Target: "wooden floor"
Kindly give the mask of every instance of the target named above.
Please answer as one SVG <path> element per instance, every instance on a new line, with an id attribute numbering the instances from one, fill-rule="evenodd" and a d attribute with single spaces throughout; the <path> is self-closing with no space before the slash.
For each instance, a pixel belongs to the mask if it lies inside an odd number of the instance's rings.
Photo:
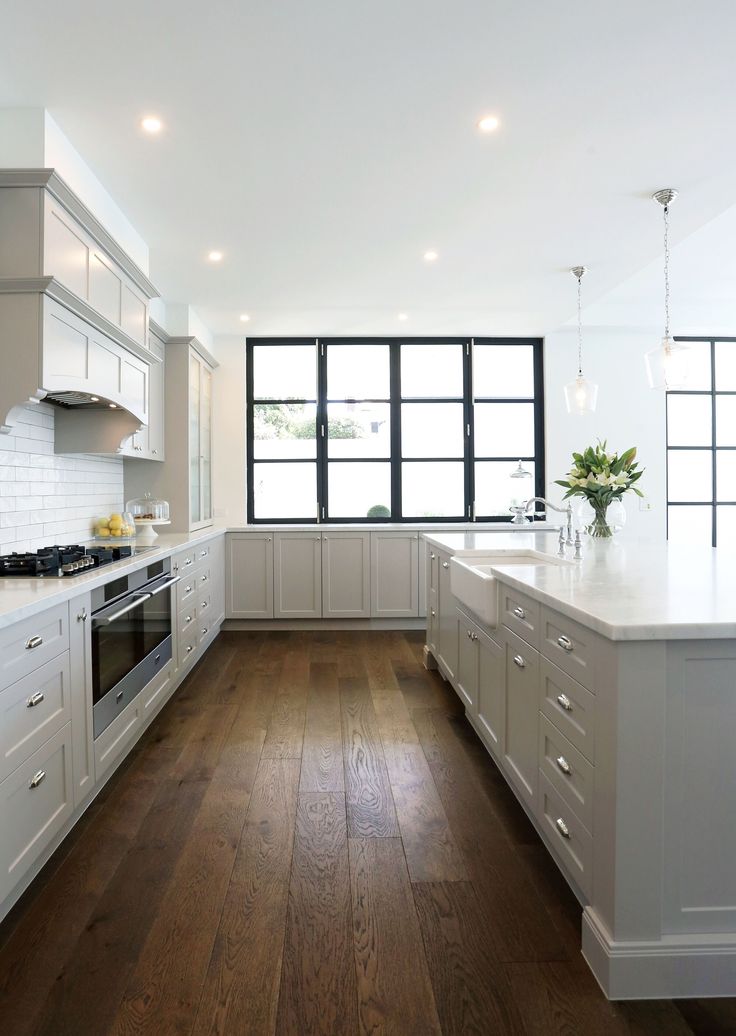
<path id="1" fill-rule="evenodd" d="M 736 1001 L 608 1003 L 579 955 L 580 909 L 519 806 L 467 723 L 449 685 L 422 668 L 419 633 L 223 633 L 0 929 L 0 1031 L 3 1035 L 96 1036 L 103 1034 L 402 1034 L 650 1034 L 677 1036 L 736 1033 Z"/>

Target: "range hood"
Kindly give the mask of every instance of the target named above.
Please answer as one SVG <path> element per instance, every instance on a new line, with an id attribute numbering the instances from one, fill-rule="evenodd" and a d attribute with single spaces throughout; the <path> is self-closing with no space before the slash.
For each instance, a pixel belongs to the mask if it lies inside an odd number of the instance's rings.
<path id="1" fill-rule="evenodd" d="M 77 391 L 53 391 L 46 394 L 42 401 L 68 410 L 73 410 L 77 411 L 84 410 L 104 411 L 110 409 L 114 410 L 119 409 L 118 404 L 93 394 Z"/>

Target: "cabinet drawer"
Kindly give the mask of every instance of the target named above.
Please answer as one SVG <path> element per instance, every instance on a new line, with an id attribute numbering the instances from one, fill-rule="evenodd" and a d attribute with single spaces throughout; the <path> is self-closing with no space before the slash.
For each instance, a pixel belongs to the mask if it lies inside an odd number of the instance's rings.
<path id="1" fill-rule="evenodd" d="M 208 592 L 211 584 L 211 575 L 210 568 L 206 567 L 196 572 L 194 577 L 197 587 L 200 592 Z"/>
<path id="2" fill-rule="evenodd" d="M 197 608 L 194 599 L 184 604 L 179 614 L 179 631 L 180 635 L 186 636 L 189 630 L 194 627 L 197 619 Z"/>
<path id="3" fill-rule="evenodd" d="M 596 688 L 596 663 L 599 650 L 597 636 L 587 628 L 551 609 L 544 607 L 541 611 L 541 649 L 544 655 L 595 694 Z"/>
<path id="4" fill-rule="evenodd" d="M 179 639 L 178 654 L 179 669 L 190 664 L 196 654 L 198 639 L 198 628 L 195 621 L 184 635 L 180 635 Z"/>
<path id="5" fill-rule="evenodd" d="M 538 692 L 539 672 L 539 653 L 508 630 L 505 647 L 506 659 L 506 698 L 504 714 L 503 763 L 505 771 L 525 802 L 533 809 L 536 800 L 537 790 L 539 726 Z"/>
<path id="6" fill-rule="evenodd" d="M 592 832 L 593 812 L 594 768 L 545 716 L 541 714 L 539 736 L 539 764 L 542 771 L 551 783 L 588 830 Z"/>
<path id="7" fill-rule="evenodd" d="M 133 741 L 137 738 L 141 728 L 143 708 L 143 694 L 139 693 L 123 710 L 96 739 L 94 743 L 95 759 L 95 770 L 97 782 L 107 773 L 128 750 Z"/>
<path id="8" fill-rule="evenodd" d="M 583 894 L 589 899 L 592 894 L 592 837 L 569 807 L 547 779 L 544 773 L 539 773 L 539 821 L 561 865 L 570 875 Z"/>
<path id="9" fill-rule="evenodd" d="M 180 611 L 187 601 L 194 597 L 198 589 L 198 584 L 194 573 L 191 573 L 183 576 L 177 585 L 177 603 Z"/>
<path id="10" fill-rule="evenodd" d="M 71 719 L 69 653 L 65 652 L 0 693 L 0 781 L 6 777 Z"/>
<path id="11" fill-rule="evenodd" d="M 169 661 L 166 666 L 149 684 L 141 693 L 143 700 L 143 721 L 146 725 L 152 716 L 161 708 L 172 692 L 172 684 L 173 662 Z"/>
<path id="12" fill-rule="evenodd" d="M 63 604 L 42 612 L 31 618 L 12 625 L 0 631 L 0 688 L 4 688 L 44 665 L 47 661 L 68 650 L 69 646 L 68 615 L 68 604 Z"/>
<path id="13" fill-rule="evenodd" d="M 212 613 L 212 606 L 211 595 L 209 591 L 199 593 L 197 608 L 197 613 L 200 618 L 209 620 Z"/>
<path id="14" fill-rule="evenodd" d="M 540 702 L 540 710 L 591 763 L 595 763 L 595 696 L 566 673 L 542 656 L 541 661 Z"/>
<path id="15" fill-rule="evenodd" d="M 188 578 L 196 563 L 196 553 L 192 548 L 177 556 L 175 563 L 179 566 L 178 571 L 183 580 Z"/>
<path id="16" fill-rule="evenodd" d="M 63 827 L 73 811 L 73 798 L 71 744 L 71 723 L 67 723 L 0 784 L 0 900 L 8 894 Z"/>
<path id="17" fill-rule="evenodd" d="M 201 565 L 209 562 L 210 554 L 210 544 L 207 544 L 198 546 L 193 550 L 195 565 Z"/>
<path id="18" fill-rule="evenodd" d="M 535 648 L 539 648 L 540 606 L 539 602 L 516 590 L 499 583 L 499 610 L 502 622 L 510 629 Z"/>

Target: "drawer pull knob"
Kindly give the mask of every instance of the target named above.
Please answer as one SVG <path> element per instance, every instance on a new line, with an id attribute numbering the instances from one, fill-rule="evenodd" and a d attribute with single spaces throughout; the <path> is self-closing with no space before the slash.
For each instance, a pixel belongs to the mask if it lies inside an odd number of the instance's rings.
<path id="1" fill-rule="evenodd" d="M 558 767 L 564 774 L 568 776 L 572 774 L 572 768 L 563 755 L 556 758 L 556 763 Z"/>
<path id="2" fill-rule="evenodd" d="M 466 636 L 470 639 L 472 638 L 472 634 L 470 630 L 467 630 L 466 632 Z"/>
<path id="3" fill-rule="evenodd" d="M 436 556 L 434 553 L 430 553 L 430 558 L 431 560 L 435 560 Z"/>
<path id="4" fill-rule="evenodd" d="M 87 618 L 87 612 L 85 608 L 84 608 L 76 615 L 77 621 L 86 622 Z"/>
<path id="5" fill-rule="evenodd" d="M 526 618 L 526 614 L 524 609 L 520 606 L 513 609 L 513 614 L 518 618 L 522 620 Z"/>
<path id="6" fill-rule="evenodd" d="M 29 638 L 25 644 L 25 648 L 29 650 L 37 648 L 43 644 L 43 638 L 37 635 Z"/>
<path id="7" fill-rule="evenodd" d="M 193 645 L 188 645 L 186 649 L 186 653 L 189 654 L 193 649 Z"/>
<path id="8" fill-rule="evenodd" d="M 560 833 L 564 838 L 569 840 L 571 836 L 569 829 L 567 825 L 562 818 L 557 818 L 555 822 L 557 828 Z"/>
<path id="9" fill-rule="evenodd" d="M 28 698 L 27 703 L 27 707 L 30 708 L 34 707 L 38 705 L 45 700 L 45 696 L 43 692 L 38 691 Z"/>
<path id="10" fill-rule="evenodd" d="M 202 610 L 206 609 L 209 605 L 209 601 L 204 601 L 200 606 L 200 610 Z"/>
<path id="11" fill-rule="evenodd" d="M 187 624 L 192 621 L 192 617 L 191 615 L 187 615 L 186 617 L 185 615 L 185 623 L 187 623 Z"/>
<path id="12" fill-rule="evenodd" d="M 42 783 L 46 776 L 46 772 L 43 770 L 39 770 L 31 779 L 29 783 L 29 789 L 33 789 L 37 787 Z"/>
<path id="13" fill-rule="evenodd" d="M 204 558 L 207 556 L 207 552 L 206 550 L 202 550 L 200 553 L 200 558 Z"/>
<path id="14" fill-rule="evenodd" d="M 191 585 L 187 585 L 185 588 L 185 589 L 184 593 L 187 594 L 191 593 L 192 589 Z"/>
<path id="15" fill-rule="evenodd" d="M 478 640 L 478 636 L 475 632 L 471 632 L 471 641 L 476 641 Z"/>
<path id="16" fill-rule="evenodd" d="M 563 693 L 562 693 L 557 696 L 557 701 L 561 708 L 566 711 L 573 711 L 573 706 L 569 698 Z"/>
<path id="17" fill-rule="evenodd" d="M 433 618 L 436 617 L 436 612 L 435 610 L 431 610 L 431 615 Z"/>
<path id="18" fill-rule="evenodd" d="M 449 568 L 449 564 L 448 562 L 444 562 L 443 561 L 442 566 L 444 569 L 448 569 Z"/>
<path id="19" fill-rule="evenodd" d="M 201 576 L 201 580 L 202 582 L 206 582 L 208 578 L 207 574 L 205 574 Z"/>
<path id="20" fill-rule="evenodd" d="M 208 628 L 204 627 L 201 630 L 201 634 L 202 636 L 206 636 L 208 633 Z"/>
<path id="21" fill-rule="evenodd" d="M 513 656 L 513 662 L 520 668 L 525 668 L 527 664 L 521 655 L 517 655 Z"/>
<path id="22" fill-rule="evenodd" d="M 189 558 L 185 560 L 185 566 L 191 566 L 193 563 L 193 559 Z"/>
<path id="23" fill-rule="evenodd" d="M 569 652 L 573 650 L 573 643 L 566 635 L 562 635 L 557 638 L 557 644 L 564 650 Z"/>

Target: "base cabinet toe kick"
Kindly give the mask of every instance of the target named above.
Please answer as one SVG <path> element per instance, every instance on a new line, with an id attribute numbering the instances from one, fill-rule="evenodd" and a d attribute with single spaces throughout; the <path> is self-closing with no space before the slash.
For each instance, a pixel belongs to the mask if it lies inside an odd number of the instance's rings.
<path id="1" fill-rule="evenodd" d="M 736 640 L 611 640 L 498 579 L 498 625 L 491 629 L 452 597 L 442 566 L 450 557 L 434 546 L 428 570 L 430 605 L 425 662 L 450 682 L 463 703 L 468 718 L 583 906 L 582 954 L 609 999 L 626 999 L 736 996 L 736 766 L 733 747 L 736 734 Z"/>
<path id="2" fill-rule="evenodd" d="M 0 921 L 10 910 L 217 635 L 224 618 L 224 536 L 219 536 L 157 561 L 126 578 L 111 579 L 111 590 L 104 585 L 0 629 Z"/>

